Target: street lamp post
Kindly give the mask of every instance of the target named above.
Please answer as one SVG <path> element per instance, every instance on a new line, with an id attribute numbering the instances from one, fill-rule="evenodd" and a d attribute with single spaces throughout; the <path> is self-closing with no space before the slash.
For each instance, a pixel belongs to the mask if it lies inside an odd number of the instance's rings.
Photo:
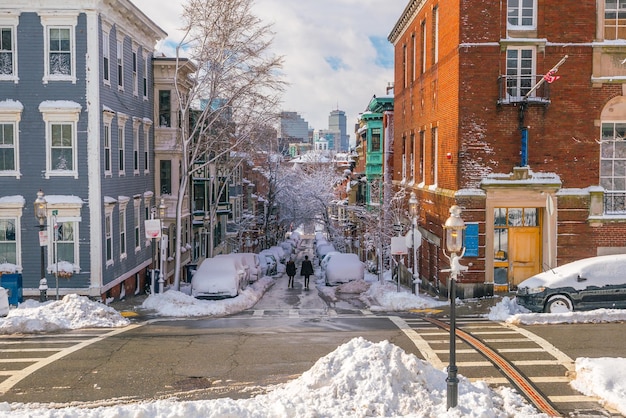
<path id="1" fill-rule="evenodd" d="M 419 284 L 422 282 L 419 278 L 418 264 L 417 251 L 421 243 L 421 233 L 417 229 L 417 221 L 419 210 L 419 203 L 414 192 L 411 192 L 410 198 L 408 204 L 409 208 L 409 212 L 412 218 L 412 238 L 413 260 L 413 277 L 414 293 L 419 293 Z"/>
<path id="2" fill-rule="evenodd" d="M 465 250 L 463 246 L 463 232 L 465 228 L 465 224 L 460 215 L 462 211 L 456 204 L 449 209 L 450 215 L 446 221 L 444 227 L 446 234 L 446 245 L 449 255 L 446 255 L 450 262 L 450 269 L 445 269 L 441 272 L 450 272 L 449 285 L 450 309 L 450 341 L 449 345 L 450 355 L 450 362 L 448 367 L 447 386 L 447 409 L 456 408 L 458 401 L 458 380 L 457 375 L 458 369 L 456 365 L 456 314 L 455 310 L 456 286 L 457 277 L 460 272 L 466 271 L 469 268 L 460 264 L 460 260 L 463 255 Z"/>
<path id="3" fill-rule="evenodd" d="M 40 252 L 41 256 L 40 263 L 40 301 L 42 302 L 46 300 L 48 295 L 44 294 L 44 289 L 47 293 L 47 284 L 45 268 L 45 248 L 43 236 L 46 227 L 47 211 L 47 202 L 41 189 L 37 193 L 37 197 L 34 203 L 34 214 L 39 223 L 39 232 Z"/>
<path id="4" fill-rule="evenodd" d="M 168 243 L 166 234 L 162 233 L 161 235 L 160 250 L 160 263 L 159 288 L 159 293 L 163 293 L 164 289 L 164 285 L 166 274 L 165 270 L 166 266 L 167 248 Z M 166 206 L 164 197 L 161 195 L 160 202 L 159 207 L 158 207 L 160 223 L 161 231 L 163 232 L 167 206 Z"/>

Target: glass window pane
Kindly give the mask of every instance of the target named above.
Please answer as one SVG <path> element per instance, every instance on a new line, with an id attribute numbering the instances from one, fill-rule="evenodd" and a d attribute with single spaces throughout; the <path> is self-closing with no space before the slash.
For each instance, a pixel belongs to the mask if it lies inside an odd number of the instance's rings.
<path id="1" fill-rule="evenodd" d="M 510 208 L 508 211 L 508 225 L 511 226 L 522 226 L 522 209 L 520 208 Z"/>
<path id="2" fill-rule="evenodd" d="M 496 228 L 494 231 L 494 259 L 497 261 L 504 261 L 508 260 L 508 229 L 504 228 Z"/>
<path id="3" fill-rule="evenodd" d="M 538 226 L 537 212 L 537 208 L 525 208 L 524 211 L 524 226 Z"/>
<path id="4" fill-rule="evenodd" d="M 506 209 L 504 208 L 495 208 L 494 211 L 494 225 L 499 226 L 505 226 L 506 224 Z"/>

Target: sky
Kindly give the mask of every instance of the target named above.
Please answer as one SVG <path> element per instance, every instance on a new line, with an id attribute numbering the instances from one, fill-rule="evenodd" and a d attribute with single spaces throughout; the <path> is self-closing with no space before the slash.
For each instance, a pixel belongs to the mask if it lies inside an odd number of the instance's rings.
<path id="1" fill-rule="evenodd" d="M 338 109 L 346 112 L 348 134 L 354 139 L 354 127 L 360 113 L 364 111 L 372 97 L 385 95 L 388 83 L 393 82 L 393 47 L 387 39 L 409 0 L 391 0 L 384 2 L 376 0 L 317 0 L 313 1 L 273 0 L 255 0 L 254 13 L 265 22 L 271 24 L 275 35 L 272 49 L 273 53 L 284 57 L 283 71 L 288 84 L 284 96 L 283 110 L 297 112 L 308 122 L 310 129 L 328 129 L 328 117 L 331 111 Z M 179 19 L 182 1 L 176 0 L 131 0 L 134 4 L 158 25 L 168 33 L 168 39 L 158 45 L 158 49 L 168 55 L 180 38 Z"/>
<path id="2" fill-rule="evenodd" d="M 507 388 L 492 389 L 486 382 L 471 382 L 460 374 L 458 407 L 447 411 L 447 371 L 438 369 L 387 341 L 374 343 L 360 337 L 339 346 L 332 352 L 318 360 L 309 370 L 290 382 L 269 388 L 267 393 L 247 399 L 222 399 L 198 401 L 155 400 L 113 405 L 108 401 L 90 409 L 72 405 L 55 405 L 55 410 L 40 404 L 0 403 L 0 417 L 58 418 L 107 417 L 125 418 L 138 417 L 266 417 L 289 418 L 295 416 L 361 417 L 375 416 L 451 418 L 461 417 L 502 418 L 547 418 L 546 414 L 540 414 L 517 393 Z M 42 303 L 30 300 L 12 308 L 6 318 L 0 318 L 0 335 L 18 333 L 26 334 L 95 327 L 125 327 L 131 322 L 111 307 L 79 295 L 66 295 L 61 300 Z M 198 300 L 190 296 L 188 287 L 149 296 L 140 307 L 163 317 L 189 317 L 233 314 L 253 306 L 275 282 L 275 278 L 263 277 L 235 298 L 216 301 Z M 576 358 L 576 378 L 571 383 L 572 387 L 584 394 L 597 397 L 626 416 L 626 358 Z M 367 274 L 365 280 L 327 289 L 322 279 L 317 281 L 318 289 L 332 299 L 338 292 L 357 293 L 372 311 L 399 311 L 414 308 L 435 307 L 443 303 L 426 295 L 415 295 L 387 280 L 379 284 L 376 276 Z M 625 321 L 626 311 L 602 310 L 564 314 L 544 314 L 530 313 L 515 303 L 514 299 L 503 297 L 485 316 L 492 320 L 531 325 L 536 324 Z"/>

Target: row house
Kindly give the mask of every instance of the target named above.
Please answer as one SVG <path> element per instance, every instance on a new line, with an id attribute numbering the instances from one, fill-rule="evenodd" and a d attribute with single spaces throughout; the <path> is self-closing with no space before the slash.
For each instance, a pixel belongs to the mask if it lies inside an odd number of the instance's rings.
<path id="1" fill-rule="evenodd" d="M 572 15 L 570 1 L 514 0 L 495 2 L 462 2 L 447 0 L 410 0 L 388 37 L 395 50 L 395 127 L 393 184 L 399 187 L 407 181 L 420 201 L 419 228 L 423 238 L 419 256 L 419 273 L 427 286 L 445 286 L 447 277 L 440 276 L 440 270 L 447 267 L 442 227 L 453 204 L 460 205 L 466 225 L 464 263 L 470 267 L 459 280 L 460 297 L 480 296 L 495 291 L 512 289 L 524 279 L 543 270 L 583 257 L 626 252 L 626 65 L 626 5 L 614 0 L 590 0 L 576 3 L 576 13 Z M 409 171 L 402 169 L 404 161 L 412 161 Z"/>
<path id="2" fill-rule="evenodd" d="M 161 191 L 154 192 L 155 174 L 161 167 L 153 165 L 155 127 L 162 127 L 154 121 L 154 99 L 152 66 L 153 46 L 167 35 L 128 0 L 73 1 L 51 0 L 44 2 L 17 0 L 0 6 L 0 263 L 7 271 L 22 273 L 24 294 L 36 295 L 42 274 L 48 276 L 48 284 L 55 287 L 53 277 L 60 275 L 59 286 L 61 294 L 76 293 L 97 297 L 122 296 L 138 289 L 147 269 L 152 265 L 153 243 L 145 238 L 144 221 L 150 217 Z"/>

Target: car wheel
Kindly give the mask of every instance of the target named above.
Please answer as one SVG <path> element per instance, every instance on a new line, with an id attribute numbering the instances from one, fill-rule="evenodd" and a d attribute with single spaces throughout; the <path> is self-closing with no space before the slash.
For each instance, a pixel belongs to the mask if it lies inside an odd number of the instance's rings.
<path id="1" fill-rule="evenodd" d="M 550 296 L 545 306 L 544 312 L 549 313 L 564 313 L 573 311 L 573 305 L 571 301 L 567 296 L 561 295 Z"/>

